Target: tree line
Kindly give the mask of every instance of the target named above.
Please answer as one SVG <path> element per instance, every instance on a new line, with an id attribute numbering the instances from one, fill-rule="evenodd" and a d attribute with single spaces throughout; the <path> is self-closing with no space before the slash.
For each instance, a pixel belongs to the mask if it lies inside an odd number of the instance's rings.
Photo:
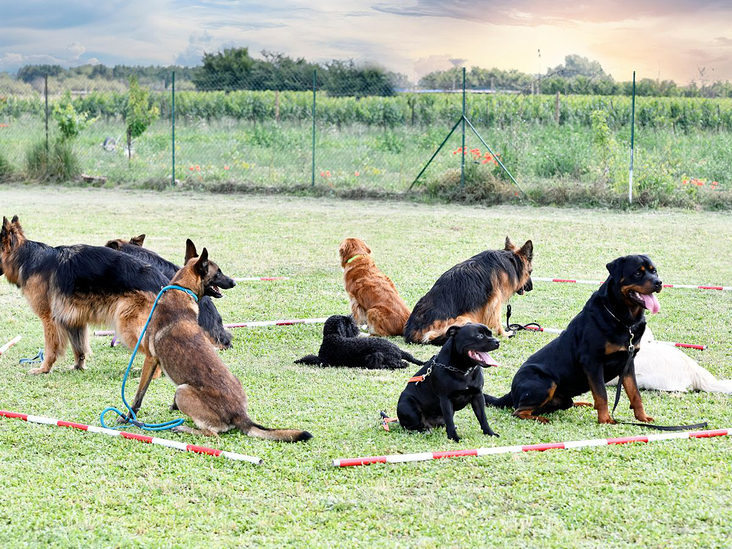
<path id="1" fill-rule="evenodd" d="M 360 65 L 351 60 L 335 60 L 325 63 L 313 63 L 301 58 L 292 58 L 281 53 L 263 51 L 260 58 L 252 58 L 247 47 L 203 54 L 202 65 L 195 67 L 160 66 L 84 65 L 67 69 L 57 65 L 27 65 L 19 68 L 17 80 L 31 84 L 47 75 L 60 81 L 75 82 L 128 82 L 131 76 L 137 77 L 141 85 L 155 89 L 168 89 L 173 71 L 180 89 L 193 89 L 203 91 L 265 90 L 274 91 L 308 91 L 314 87 L 333 96 L 391 96 L 400 91 L 410 91 L 415 89 L 456 90 L 462 88 L 462 69 L 458 67 L 429 73 L 420 79 L 416 86 L 405 75 L 389 71 L 377 66 Z M 603 70 L 599 63 L 578 55 L 567 55 L 563 63 L 538 76 L 514 70 L 489 69 L 473 67 L 466 71 L 466 87 L 471 90 L 484 90 L 530 94 L 599 95 L 632 95 L 631 81 L 617 81 Z M 671 80 L 640 79 L 636 84 L 636 94 L 640 96 L 671 97 L 732 97 L 732 85 L 728 82 L 708 82 L 701 66 L 698 80 L 682 86 Z"/>

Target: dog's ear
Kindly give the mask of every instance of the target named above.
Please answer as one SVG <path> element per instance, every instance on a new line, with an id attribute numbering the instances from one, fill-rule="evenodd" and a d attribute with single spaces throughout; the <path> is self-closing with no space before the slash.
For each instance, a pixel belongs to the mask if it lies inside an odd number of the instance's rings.
<path id="1" fill-rule="evenodd" d="M 192 257 L 198 257 L 195 245 L 190 239 L 186 239 L 186 250 L 184 264 L 188 262 Z"/>
<path id="2" fill-rule="evenodd" d="M 529 262 L 531 262 L 533 257 L 533 244 L 531 240 L 527 240 L 517 253 L 526 257 Z"/>
<path id="3" fill-rule="evenodd" d="M 624 266 L 626 261 L 626 257 L 620 257 L 605 265 L 611 277 L 617 281 L 621 281 Z"/>
<path id="4" fill-rule="evenodd" d="M 504 250 L 508 251 L 512 251 L 514 248 L 514 246 L 509 236 L 506 236 L 504 248 Z"/>
<path id="5" fill-rule="evenodd" d="M 449 338 L 455 337 L 458 332 L 461 328 L 460 326 L 456 326 L 454 325 L 449 327 L 445 335 Z"/>
<path id="6" fill-rule="evenodd" d="M 137 236 L 130 239 L 130 243 L 136 246 L 138 246 L 142 247 L 143 244 L 146 236 L 145 234 L 142 234 Z"/>
<path id="7" fill-rule="evenodd" d="M 205 277 L 208 272 L 209 267 L 208 254 L 207 250 L 204 246 L 199 258 L 196 262 L 194 266 L 195 269 L 201 277 Z"/>
<path id="8" fill-rule="evenodd" d="M 2 225 L 0 228 L 0 244 L 4 243 L 9 233 L 10 228 L 10 224 L 5 216 L 3 216 Z"/>
<path id="9" fill-rule="evenodd" d="M 105 247 L 113 249 L 119 251 L 120 247 L 119 241 L 115 240 L 109 240 L 105 245 Z"/>

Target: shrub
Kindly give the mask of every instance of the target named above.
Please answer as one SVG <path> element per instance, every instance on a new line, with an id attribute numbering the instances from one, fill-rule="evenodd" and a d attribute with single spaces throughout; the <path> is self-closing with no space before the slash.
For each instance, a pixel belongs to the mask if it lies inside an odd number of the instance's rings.
<path id="1" fill-rule="evenodd" d="M 68 141 L 77 137 L 82 130 L 95 121 L 95 118 L 90 119 L 86 113 L 81 112 L 77 112 L 71 101 L 70 93 L 68 91 L 62 100 L 54 105 L 53 110 L 53 116 L 58 125 L 62 140 Z"/>
<path id="2" fill-rule="evenodd" d="M 57 140 L 51 144 L 50 150 L 46 151 L 46 146 L 44 141 L 35 142 L 26 153 L 26 169 L 28 176 L 39 181 L 67 181 L 72 179 L 80 173 L 78 161 L 69 142 L 61 140 Z"/>
<path id="3" fill-rule="evenodd" d="M 12 177 L 14 173 L 14 170 L 12 166 L 5 156 L 0 152 L 0 184 L 9 181 Z"/>
<path id="4" fill-rule="evenodd" d="M 496 204 L 518 199 L 518 190 L 511 184 L 496 176 L 491 167 L 476 163 L 472 161 L 466 161 L 465 170 L 465 184 L 461 188 L 461 172 L 459 168 L 447 170 L 436 179 L 427 184 L 427 192 L 434 197 L 451 201 L 476 202 L 488 202 L 492 204 Z"/>

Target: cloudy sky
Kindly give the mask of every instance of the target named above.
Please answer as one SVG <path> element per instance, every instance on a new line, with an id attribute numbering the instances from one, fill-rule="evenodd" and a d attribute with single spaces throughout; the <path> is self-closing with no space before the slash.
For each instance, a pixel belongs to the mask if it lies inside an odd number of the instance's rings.
<path id="1" fill-rule="evenodd" d="M 596 60 L 618 80 L 629 80 L 634 69 L 640 77 L 671 79 L 681 83 L 732 79 L 732 1 L 700 0 L 368 0 L 280 0 L 273 2 L 239 0 L 0 0 L 0 70 L 13 71 L 27 63 L 48 63 L 72 66 L 88 63 L 197 65 L 203 53 L 234 46 L 248 46 L 254 55 L 264 49 L 314 61 L 351 58 L 355 60 L 373 62 L 415 78 L 434 70 L 450 68 L 450 59 L 464 59 L 466 66 L 496 67 L 535 73 L 560 64 L 565 55 L 575 53 Z"/>

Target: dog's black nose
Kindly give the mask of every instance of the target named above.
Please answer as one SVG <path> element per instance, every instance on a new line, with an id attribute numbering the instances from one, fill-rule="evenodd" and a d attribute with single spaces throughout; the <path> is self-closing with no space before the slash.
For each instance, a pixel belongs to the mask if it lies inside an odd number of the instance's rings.
<path id="1" fill-rule="evenodd" d="M 661 280 L 657 280 L 654 284 L 656 290 L 659 291 L 662 289 L 663 285 L 662 281 Z"/>

